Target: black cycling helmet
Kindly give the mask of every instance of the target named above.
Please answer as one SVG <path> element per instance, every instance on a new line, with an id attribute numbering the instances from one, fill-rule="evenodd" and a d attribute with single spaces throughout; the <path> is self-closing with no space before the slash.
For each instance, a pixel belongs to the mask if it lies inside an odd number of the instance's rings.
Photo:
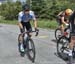
<path id="1" fill-rule="evenodd" d="M 26 11 L 29 11 L 30 9 L 29 5 L 27 4 L 26 4 L 22 6 L 22 9 Z"/>

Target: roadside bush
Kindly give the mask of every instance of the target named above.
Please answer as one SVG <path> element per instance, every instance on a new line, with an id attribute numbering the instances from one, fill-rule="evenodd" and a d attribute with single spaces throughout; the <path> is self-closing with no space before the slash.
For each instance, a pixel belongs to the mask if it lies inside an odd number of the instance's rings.
<path id="1" fill-rule="evenodd" d="M 14 3 L 9 2 L 5 3 L 0 6 L 0 12 L 1 10 L 0 15 L 3 16 L 6 20 L 10 20 L 17 19 L 18 13 L 21 9 L 21 3 L 17 1 L 18 2 Z"/>
<path id="2" fill-rule="evenodd" d="M 31 10 L 33 10 L 35 13 L 36 14 L 36 17 L 41 18 L 41 19 L 49 19 L 49 20 L 52 20 L 56 18 L 56 16 L 59 12 L 65 10 L 66 8 L 70 8 L 72 9 L 75 10 L 75 0 L 65 0 L 64 2 L 63 0 L 31 0 L 31 1 L 30 0 L 27 0 L 28 4 L 30 4 L 31 7 L 30 8 L 31 8 Z M 18 13 L 19 13 L 19 11 L 21 11 L 22 6 L 21 3 L 18 1 L 13 3 L 13 2 L 8 2 L 1 5 L 0 5 L 0 16 L 3 16 L 6 20 L 13 20 L 13 19 L 17 19 Z M 31 3 L 31 4 L 30 3 Z"/>

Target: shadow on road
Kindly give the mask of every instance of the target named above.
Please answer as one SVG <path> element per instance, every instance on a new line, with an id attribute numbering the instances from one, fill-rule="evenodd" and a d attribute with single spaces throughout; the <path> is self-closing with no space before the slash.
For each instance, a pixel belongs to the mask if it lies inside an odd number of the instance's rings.
<path id="1" fill-rule="evenodd" d="M 63 54 L 59 55 L 57 54 L 59 53 L 55 52 L 54 55 L 61 59 L 67 63 L 68 61 L 68 57 L 67 56 Z M 57 40 L 55 39 L 50 40 L 55 43 L 57 43 Z M 61 57 L 61 55 L 62 55 L 62 56 Z"/>
<path id="2" fill-rule="evenodd" d="M 0 27 L 4 27 L 2 26 L 0 25 Z"/>
<path id="3" fill-rule="evenodd" d="M 54 41 L 53 42 L 57 43 L 57 40 L 53 39 L 50 41 Z"/>
<path id="4" fill-rule="evenodd" d="M 61 56 L 56 53 L 58 52 L 55 52 L 54 55 L 61 59 L 67 63 L 68 61 L 68 56 L 63 55 Z"/>
<path id="5" fill-rule="evenodd" d="M 56 53 L 58 52 L 56 52 L 53 54 L 67 63 L 69 62 L 68 60 L 68 58 L 69 60 L 68 55 L 64 54 L 61 53 L 61 56 Z M 73 64 L 75 64 L 75 54 L 73 57 Z"/>

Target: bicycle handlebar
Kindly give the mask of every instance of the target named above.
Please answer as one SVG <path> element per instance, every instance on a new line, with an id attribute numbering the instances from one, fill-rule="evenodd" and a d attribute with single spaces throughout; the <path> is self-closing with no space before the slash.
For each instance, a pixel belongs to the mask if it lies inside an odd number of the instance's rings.
<path id="1" fill-rule="evenodd" d="M 39 30 L 37 31 L 27 31 L 22 33 L 22 34 L 31 33 L 36 32 L 35 36 L 38 36 L 39 32 Z"/>

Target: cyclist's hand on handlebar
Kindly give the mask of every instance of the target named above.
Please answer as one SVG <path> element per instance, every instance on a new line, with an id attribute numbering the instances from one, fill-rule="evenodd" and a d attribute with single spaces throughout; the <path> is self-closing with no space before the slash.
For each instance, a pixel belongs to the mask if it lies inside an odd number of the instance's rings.
<path id="1" fill-rule="evenodd" d="M 38 36 L 39 29 L 35 28 L 36 34 L 35 36 Z"/>
<path id="2" fill-rule="evenodd" d="M 39 29 L 35 28 L 35 31 L 39 31 Z"/>

